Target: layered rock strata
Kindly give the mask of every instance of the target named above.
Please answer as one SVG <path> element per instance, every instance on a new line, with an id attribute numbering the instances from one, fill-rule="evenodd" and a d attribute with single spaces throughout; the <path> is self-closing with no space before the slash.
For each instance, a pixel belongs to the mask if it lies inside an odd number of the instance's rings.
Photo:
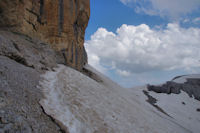
<path id="1" fill-rule="evenodd" d="M 57 51 L 61 51 L 66 61 L 66 64 L 76 69 L 81 70 L 84 64 L 87 63 L 87 55 L 84 46 L 84 40 L 85 30 L 87 26 L 90 14 L 90 4 L 89 0 L 11 0 L 13 1 L 5 0 L 0 0 L 0 28 L 27 35 L 31 37 L 39 39 L 51 45 L 53 49 Z"/>

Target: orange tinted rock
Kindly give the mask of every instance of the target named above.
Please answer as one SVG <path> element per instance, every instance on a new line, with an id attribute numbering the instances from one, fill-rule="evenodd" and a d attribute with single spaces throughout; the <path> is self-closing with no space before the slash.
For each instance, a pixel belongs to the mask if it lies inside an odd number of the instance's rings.
<path id="1" fill-rule="evenodd" d="M 64 56 L 66 60 L 66 64 L 81 71 L 83 65 L 87 62 L 87 55 L 85 51 L 84 45 L 84 40 L 85 30 L 87 26 L 90 14 L 90 0 L 11 0 L 0 0 L 0 28 L 8 29 L 15 32 L 19 32 L 27 35 L 31 37 L 38 38 L 48 43 L 57 51 L 62 51 Z"/>

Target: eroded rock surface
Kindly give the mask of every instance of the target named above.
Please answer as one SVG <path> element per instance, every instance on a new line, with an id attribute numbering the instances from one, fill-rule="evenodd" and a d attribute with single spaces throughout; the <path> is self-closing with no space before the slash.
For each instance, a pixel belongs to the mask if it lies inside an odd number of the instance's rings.
<path id="1" fill-rule="evenodd" d="M 25 66 L 9 58 L 4 56 L 0 56 L 0 132 L 3 133 L 40 133 L 48 132 L 49 133 L 58 133 L 63 130 L 43 111 L 43 109 L 38 102 L 43 97 L 41 91 L 37 87 L 38 83 L 40 79 L 39 73 L 34 69 Z"/>
<path id="2" fill-rule="evenodd" d="M 79 70 L 81 70 L 83 66 L 87 61 L 87 55 L 85 51 L 84 45 L 84 38 L 85 30 L 87 26 L 90 14 L 90 5 L 89 0 L 11 0 L 13 1 L 7 0 L 0 0 L 0 28 L 3 29 L 9 30 L 27 35 L 33 38 L 37 38 L 49 44 L 57 51 L 62 51 L 65 58 L 66 62 L 69 66 L 73 67 Z"/>
<path id="3" fill-rule="evenodd" d="M 46 44 L 38 40 L 36 40 L 22 34 L 18 34 L 5 31 L 0 31 L 0 133 L 33 133 L 55 133 L 64 132 L 62 127 L 50 116 L 46 114 L 43 108 L 38 102 L 43 98 L 43 94 L 41 90 L 37 87 L 41 79 L 40 74 L 47 70 L 51 70 L 59 63 L 64 64 L 64 58 L 58 53 L 53 50 Z"/>
<path id="4" fill-rule="evenodd" d="M 61 52 L 55 52 L 55 51 L 51 49 L 49 45 L 39 40 L 34 39 L 28 36 L 22 34 L 9 32 L 7 31 L 1 31 L 0 29 L 0 55 L 5 56 L 15 61 L 28 67 L 30 67 L 35 69 L 38 71 L 50 70 L 54 67 L 55 67 L 57 63 L 64 64 L 65 64 L 65 62 L 64 57 L 63 57 Z"/>

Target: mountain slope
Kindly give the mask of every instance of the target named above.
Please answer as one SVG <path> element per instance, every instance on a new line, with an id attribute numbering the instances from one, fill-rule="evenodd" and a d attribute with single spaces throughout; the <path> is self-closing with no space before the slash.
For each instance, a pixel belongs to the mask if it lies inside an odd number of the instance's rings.
<path id="1" fill-rule="evenodd" d="M 59 61 L 59 63 L 63 62 L 64 64 L 64 59 L 60 56 L 54 51 L 46 44 L 37 39 L 33 39 L 25 35 L 4 31 L 0 31 L 0 133 L 61 133 L 62 130 L 56 122 L 49 116 L 45 113 L 42 107 L 38 102 L 43 98 L 43 94 L 41 90 L 37 88 L 40 78 L 40 74 L 46 72 L 44 71 L 53 69 Z"/>
<path id="2" fill-rule="evenodd" d="M 43 80 L 40 81 L 40 87 L 43 91 L 45 95 L 45 99 L 41 100 L 40 103 L 43 107 L 46 113 L 51 116 L 64 127 L 65 131 L 72 133 L 99 133 L 97 132 L 106 133 L 152 133 L 190 133 L 200 131 L 199 112 L 195 111 L 189 113 L 185 112 L 187 108 L 196 109 L 200 104 L 200 103 L 184 95 L 179 95 L 179 97 L 168 97 L 169 99 L 174 98 L 175 101 L 181 101 L 183 97 L 187 105 L 185 109 L 173 108 L 181 103 L 173 102 L 169 102 L 169 106 L 164 106 L 164 100 L 165 96 L 154 94 L 154 92 L 148 92 L 146 87 L 131 89 L 126 89 L 121 87 L 102 75 L 91 67 L 87 65 L 85 68 L 89 74 L 93 79 L 81 73 L 63 65 L 59 65 L 54 71 L 50 71 L 42 76 Z M 150 95 L 152 95 L 159 99 L 159 103 L 156 107 L 156 100 Z M 188 115 L 191 116 L 192 120 L 188 119 Z M 177 113 L 173 114 L 174 109 Z M 197 118 L 194 121 L 193 118 Z"/>

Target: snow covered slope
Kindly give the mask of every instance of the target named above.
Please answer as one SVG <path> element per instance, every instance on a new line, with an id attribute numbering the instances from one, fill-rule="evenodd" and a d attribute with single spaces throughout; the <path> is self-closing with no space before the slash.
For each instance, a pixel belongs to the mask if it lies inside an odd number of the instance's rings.
<path id="1" fill-rule="evenodd" d="M 127 89 L 121 87 L 89 66 L 87 64 L 86 68 L 89 72 L 94 74 L 95 78 L 93 79 L 77 71 L 63 65 L 59 65 L 54 71 L 50 71 L 43 75 L 43 81 L 40 82 L 40 88 L 44 91 L 45 99 L 41 100 L 40 103 L 43 107 L 45 112 L 54 118 L 59 123 L 63 126 L 65 130 L 71 133 L 193 133 L 191 132 L 198 133 L 200 130 L 200 112 L 196 112 L 196 108 L 200 107 L 200 102 L 190 98 L 185 94 L 177 96 L 158 95 L 153 92 L 148 92 L 146 87 Z M 159 100 L 157 101 L 152 97 L 155 97 Z M 184 99 L 185 105 L 181 103 Z"/>
<path id="2" fill-rule="evenodd" d="M 150 105 L 156 109 L 158 111 L 162 112 L 172 118 L 172 121 L 174 121 L 186 129 L 187 129 L 194 133 L 199 133 L 200 131 L 200 111 L 199 113 L 200 106 L 200 102 L 197 100 L 193 98 L 189 97 L 190 96 L 186 93 L 182 91 L 181 92 L 180 94 L 170 94 L 160 93 L 156 93 L 152 91 L 148 91 L 142 87 L 140 88 L 134 88 L 132 89 L 135 94 L 135 97 L 137 97 L 145 104 L 149 104 Z M 144 90 L 147 92 L 149 93 L 145 95 Z M 145 102 L 147 98 L 152 100 L 147 100 L 147 102 L 145 103 Z"/>

